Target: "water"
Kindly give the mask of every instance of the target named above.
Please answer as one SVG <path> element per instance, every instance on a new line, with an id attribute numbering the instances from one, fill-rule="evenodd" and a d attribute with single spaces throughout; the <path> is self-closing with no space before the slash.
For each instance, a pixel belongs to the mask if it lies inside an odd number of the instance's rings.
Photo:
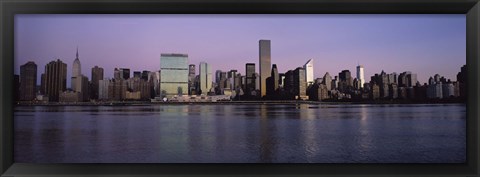
<path id="1" fill-rule="evenodd" d="M 466 106 L 462 104 L 418 105 L 327 105 L 292 104 L 290 105 L 159 105 L 137 106 L 20 106 L 15 108 L 14 127 L 14 162 L 39 163 L 464 163 L 466 159 Z"/>

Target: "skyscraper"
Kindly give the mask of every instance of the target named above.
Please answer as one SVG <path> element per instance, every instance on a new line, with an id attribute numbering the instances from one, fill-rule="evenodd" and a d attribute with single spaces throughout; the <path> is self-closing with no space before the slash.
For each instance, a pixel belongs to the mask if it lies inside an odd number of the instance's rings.
<path id="1" fill-rule="evenodd" d="M 58 101 L 59 99 L 59 93 L 65 91 L 66 89 L 67 66 L 68 65 L 64 63 L 59 59 L 57 59 L 57 61 L 52 61 L 48 63 L 45 67 L 45 93 L 48 97 L 50 102 L 51 101 Z"/>
<path id="2" fill-rule="evenodd" d="M 259 57 L 260 87 L 260 96 L 262 97 L 266 95 L 266 79 L 270 76 L 271 66 L 271 41 L 269 40 L 260 40 L 259 43 Z"/>
<path id="3" fill-rule="evenodd" d="M 196 74 L 195 68 L 195 64 L 190 64 L 189 66 L 188 83 L 188 87 L 189 89 L 188 94 L 191 95 L 192 95 L 195 90 L 195 75 L 196 77 L 195 72 Z"/>
<path id="4" fill-rule="evenodd" d="M 357 69 L 357 77 L 356 77 L 357 79 L 360 83 L 360 88 L 363 88 L 363 86 L 365 82 L 364 73 L 364 69 L 363 65 L 358 65 L 356 69 Z"/>
<path id="5" fill-rule="evenodd" d="M 77 83 L 76 79 L 81 75 L 81 64 L 79 59 L 78 48 L 77 46 L 77 48 L 76 57 L 73 63 L 72 69 L 71 86 L 72 89 L 77 88 L 76 83 Z"/>
<path id="6" fill-rule="evenodd" d="M 314 82 L 314 78 L 313 63 L 313 59 L 308 60 L 306 63 L 305 63 L 303 67 L 305 70 L 306 74 L 306 78 L 307 86 L 313 84 Z"/>
<path id="7" fill-rule="evenodd" d="M 245 92 L 248 94 L 255 90 L 255 82 L 256 84 L 255 77 L 255 64 L 253 63 L 247 63 L 245 67 L 246 79 L 246 88 Z"/>
<path id="8" fill-rule="evenodd" d="M 212 86 L 212 72 L 211 67 L 208 63 L 204 62 L 201 62 L 199 67 L 200 79 L 200 85 L 201 93 L 206 95 L 210 90 Z"/>
<path id="9" fill-rule="evenodd" d="M 34 100 L 36 96 L 36 92 L 35 92 L 37 84 L 37 66 L 34 62 L 30 61 L 20 67 L 20 95 L 19 93 L 20 100 L 25 101 L 30 101 Z"/>
<path id="10" fill-rule="evenodd" d="M 332 78 L 329 74 L 327 71 L 323 78 L 322 83 L 326 85 L 327 90 L 330 91 L 332 88 Z"/>
<path id="11" fill-rule="evenodd" d="M 160 61 L 160 93 L 161 97 L 165 97 L 170 98 L 175 95 L 181 95 L 188 94 L 188 76 L 189 72 L 188 55 L 186 54 L 161 54 Z"/>
<path id="12" fill-rule="evenodd" d="M 81 64 L 79 59 L 78 48 L 77 46 L 77 48 L 76 57 L 73 64 L 72 77 L 76 77 L 80 75 L 81 75 Z"/>
<path id="13" fill-rule="evenodd" d="M 120 68 L 120 71 L 122 79 L 126 80 L 130 78 L 130 69 L 126 68 Z"/>
<path id="14" fill-rule="evenodd" d="M 92 84 L 91 97 L 93 99 L 98 99 L 99 97 L 99 81 L 104 79 L 104 72 L 103 68 L 96 66 L 91 69 L 91 80 Z"/>

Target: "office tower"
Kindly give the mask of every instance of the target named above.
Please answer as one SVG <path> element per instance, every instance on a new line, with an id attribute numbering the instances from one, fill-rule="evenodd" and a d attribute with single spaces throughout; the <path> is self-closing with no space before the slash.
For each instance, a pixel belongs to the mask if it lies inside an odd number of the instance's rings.
<path id="1" fill-rule="evenodd" d="M 67 66 L 68 65 L 64 63 L 59 59 L 57 59 L 57 61 L 52 61 L 48 63 L 45 67 L 45 93 L 48 97 L 50 102 L 51 101 L 58 102 L 59 98 L 59 93 L 65 91 L 66 89 Z"/>
<path id="2" fill-rule="evenodd" d="M 75 82 L 76 82 L 75 84 L 76 88 L 72 89 L 75 91 L 80 93 L 80 97 L 79 101 L 87 101 L 89 97 L 89 82 L 88 77 L 87 77 L 83 75 L 80 75 L 76 77 Z"/>
<path id="3" fill-rule="evenodd" d="M 237 73 L 237 70 L 230 70 L 227 74 L 228 80 L 228 84 L 230 85 L 227 87 L 233 89 L 236 88 L 236 86 L 234 80 Z"/>
<path id="4" fill-rule="evenodd" d="M 273 64 L 271 72 L 271 76 L 273 79 L 273 90 L 276 91 L 279 87 L 279 82 L 278 84 L 279 77 L 278 70 L 276 64 Z"/>
<path id="5" fill-rule="evenodd" d="M 260 40 L 259 43 L 259 59 L 260 89 L 260 96 L 262 97 L 266 95 L 266 79 L 270 76 L 271 66 L 271 44 L 270 40 Z"/>
<path id="6" fill-rule="evenodd" d="M 363 65 L 358 65 L 357 68 L 357 78 L 360 83 L 360 88 L 363 88 L 363 86 L 365 82 L 364 73 L 364 69 Z"/>
<path id="7" fill-rule="evenodd" d="M 353 86 L 353 80 L 351 76 L 351 74 L 349 70 L 344 70 L 340 73 L 339 74 L 339 78 L 338 89 L 341 91 L 345 91 L 352 86 Z"/>
<path id="8" fill-rule="evenodd" d="M 96 99 L 103 100 L 108 100 L 108 88 L 111 81 L 108 79 L 103 79 L 98 81 L 98 98 Z"/>
<path id="9" fill-rule="evenodd" d="M 189 87 L 188 93 L 189 95 L 193 95 L 195 91 L 195 78 L 196 74 L 195 76 L 196 69 L 195 71 L 195 66 L 194 64 L 190 64 L 189 66 L 188 83 L 188 89 Z"/>
<path id="10" fill-rule="evenodd" d="M 246 63 L 245 67 L 246 79 L 246 93 L 249 94 L 253 91 L 255 90 L 255 82 L 256 84 L 255 77 L 255 64 L 253 63 Z"/>
<path id="11" fill-rule="evenodd" d="M 159 81 L 160 73 L 161 72 L 157 71 L 155 72 L 150 72 L 149 74 L 148 81 L 150 85 L 151 93 L 151 98 L 153 98 L 159 95 L 160 94 L 159 87 L 160 79 Z"/>
<path id="12" fill-rule="evenodd" d="M 230 86 L 228 82 L 227 75 L 227 73 L 225 72 L 221 72 L 220 75 L 220 81 L 219 86 L 221 90 L 225 88 L 230 88 Z"/>
<path id="13" fill-rule="evenodd" d="M 387 74 L 388 78 L 388 83 L 391 84 L 398 84 L 397 79 L 398 78 L 397 73 L 394 72 L 390 74 Z"/>
<path id="14" fill-rule="evenodd" d="M 25 64 L 21 66 L 20 67 L 20 76 L 19 80 L 20 84 L 20 92 L 19 94 L 20 100 L 25 101 L 31 101 L 35 99 L 36 97 L 37 77 L 37 66 L 34 62 L 30 61 Z"/>
<path id="15" fill-rule="evenodd" d="M 294 88 L 294 79 L 293 70 L 289 70 L 285 73 L 284 86 L 284 91 L 288 96 L 293 97 L 294 93 L 293 86 Z"/>
<path id="16" fill-rule="evenodd" d="M 322 83 L 323 84 L 325 85 L 328 91 L 332 90 L 332 78 L 328 72 L 327 71 L 323 78 Z"/>
<path id="17" fill-rule="evenodd" d="M 274 95 L 278 88 L 278 81 L 279 76 L 276 64 L 273 64 L 271 72 L 271 76 L 267 78 L 267 95 Z"/>
<path id="18" fill-rule="evenodd" d="M 412 73 L 411 72 L 408 76 L 407 74 L 408 86 L 408 87 L 412 87 L 416 85 L 417 81 L 417 75 Z"/>
<path id="19" fill-rule="evenodd" d="M 141 78 L 141 74 L 142 75 L 140 71 L 134 71 L 133 74 L 133 78 Z"/>
<path id="20" fill-rule="evenodd" d="M 200 87 L 201 93 L 207 95 L 207 94 L 210 90 L 212 87 L 212 72 L 211 67 L 208 63 L 204 62 L 201 62 L 199 66 L 200 80 Z"/>
<path id="21" fill-rule="evenodd" d="M 306 73 L 306 78 L 307 86 L 308 86 L 314 83 L 314 78 L 313 63 L 313 59 L 308 60 L 306 63 L 305 63 L 303 67 Z"/>
<path id="22" fill-rule="evenodd" d="M 116 68 L 114 70 L 114 78 L 115 80 L 119 80 L 123 78 L 122 75 L 122 73 L 120 69 Z"/>
<path id="23" fill-rule="evenodd" d="M 260 74 L 258 73 L 256 73 L 254 74 L 255 78 L 255 90 L 260 90 Z"/>
<path id="24" fill-rule="evenodd" d="M 126 68 L 122 68 L 118 69 L 120 70 L 121 79 L 122 79 L 126 80 L 130 78 L 130 69 Z"/>
<path id="25" fill-rule="evenodd" d="M 161 54 L 160 61 L 160 93 L 161 97 L 165 97 L 170 98 L 175 95 L 181 95 L 188 94 L 188 76 L 189 72 L 188 55 L 186 54 Z"/>
<path id="26" fill-rule="evenodd" d="M 104 69 L 100 67 L 96 66 L 91 69 L 91 77 L 92 89 L 91 94 L 90 94 L 92 99 L 98 99 L 99 97 L 99 81 L 104 79 Z"/>
<path id="27" fill-rule="evenodd" d="M 300 67 L 297 67 L 293 72 L 293 92 L 296 99 L 303 99 L 306 95 L 307 81 L 306 83 L 305 76 L 305 69 Z"/>
<path id="28" fill-rule="evenodd" d="M 76 57 L 73 64 L 72 77 L 76 77 L 81 75 L 81 64 L 79 59 L 78 46 L 77 48 Z"/>
<path id="29" fill-rule="evenodd" d="M 220 78 L 221 74 L 222 71 L 220 70 L 216 70 L 215 75 L 215 83 L 217 83 L 217 86 L 220 82 Z"/>
<path id="30" fill-rule="evenodd" d="M 81 64 L 79 59 L 78 48 L 77 46 L 77 48 L 76 57 L 73 63 L 72 70 L 71 84 L 71 88 L 73 89 L 77 87 L 75 84 L 77 83 L 76 79 L 81 75 Z"/>
<path id="31" fill-rule="evenodd" d="M 150 72 L 151 71 L 144 70 L 143 72 L 142 70 L 141 78 L 142 80 L 147 81 L 149 80 Z"/>

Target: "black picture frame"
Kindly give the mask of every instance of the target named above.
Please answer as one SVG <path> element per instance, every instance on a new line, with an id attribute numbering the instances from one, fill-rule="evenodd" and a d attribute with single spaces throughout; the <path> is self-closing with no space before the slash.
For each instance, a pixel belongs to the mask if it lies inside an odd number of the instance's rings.
<path id="1" fill-rule="evenodd" d="M 0 96 L 0 174 L 5 177 L 14 176 L 122 176 L 273 176 L 424 176 L 466 176 L 471 177 L 479 175 L 479 112 L 479 72 L 480 64 L 479 60 L 480 24 L 480 4 L 478 0 L 342 0 L 265 0 L 245 1 L 223 0 L 118 0 L 45 0 L 41 1 L 27 0 L 0 0 L 1 25 Z M 21 164 L 13 162 L 13 105 L 14 41 L 14 14 L 145 14 L 465 14 L 467 23 L 466 29 L 467 39 L 466 59 L 468 76 L 467 95 L 467 163 L 463 164 Z"/>

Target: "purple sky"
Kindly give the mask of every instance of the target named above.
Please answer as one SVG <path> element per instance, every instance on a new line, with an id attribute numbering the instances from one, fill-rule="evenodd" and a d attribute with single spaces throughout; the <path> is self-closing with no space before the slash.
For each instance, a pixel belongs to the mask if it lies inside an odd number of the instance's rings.
<path id="1" fill-rule="evenodd" d="M 456 80 L 456 74 L 466 62 L 466 19 L 464 14 L 451 15 L 294 15 L 26 15 L 15 15 L 15 73 L 19 74 L 19 66 L 29 61 L 34 61 L 38 66 L 38 75 L 44 72 L 44 65 L 57 58 L 67 63 L 68 77 L 70 79 L 76 50 L 78 45 L 83 74 L 91 78 L 91 68 L 96 65 L 105 68 L 105 77 L 112 78 L 114 67 L 130 68 L 131 72 L 145 70 L 156 71 L 160 66 L 160 53 L 184 53 L 189 55 L 190 64 L 198 65 L 202 61 L 211 64 L 213 72 L 219 69 L 225 71 L 236 68 L 240 73 L 245 74 L 245 63 L 251 62 L 256 63 L 258 73 L 258 40 L 263 39 L 271 40 L 272 64 L 277 64 L 280 73 L 303 65 L 309 59 L 314 58 L 314 77 L 322 77 L 327 72 L 336 76 L 341 70 L 348 69 L 355 78 L 357 62 L 364 66 L 366 81 L 370 81 L 370 76 L 383 70 L 387 73 L 409 71 L 416 73 L 419 81 L 423 84 L 431 76 L 437 73 L 449 79 Z"/>

